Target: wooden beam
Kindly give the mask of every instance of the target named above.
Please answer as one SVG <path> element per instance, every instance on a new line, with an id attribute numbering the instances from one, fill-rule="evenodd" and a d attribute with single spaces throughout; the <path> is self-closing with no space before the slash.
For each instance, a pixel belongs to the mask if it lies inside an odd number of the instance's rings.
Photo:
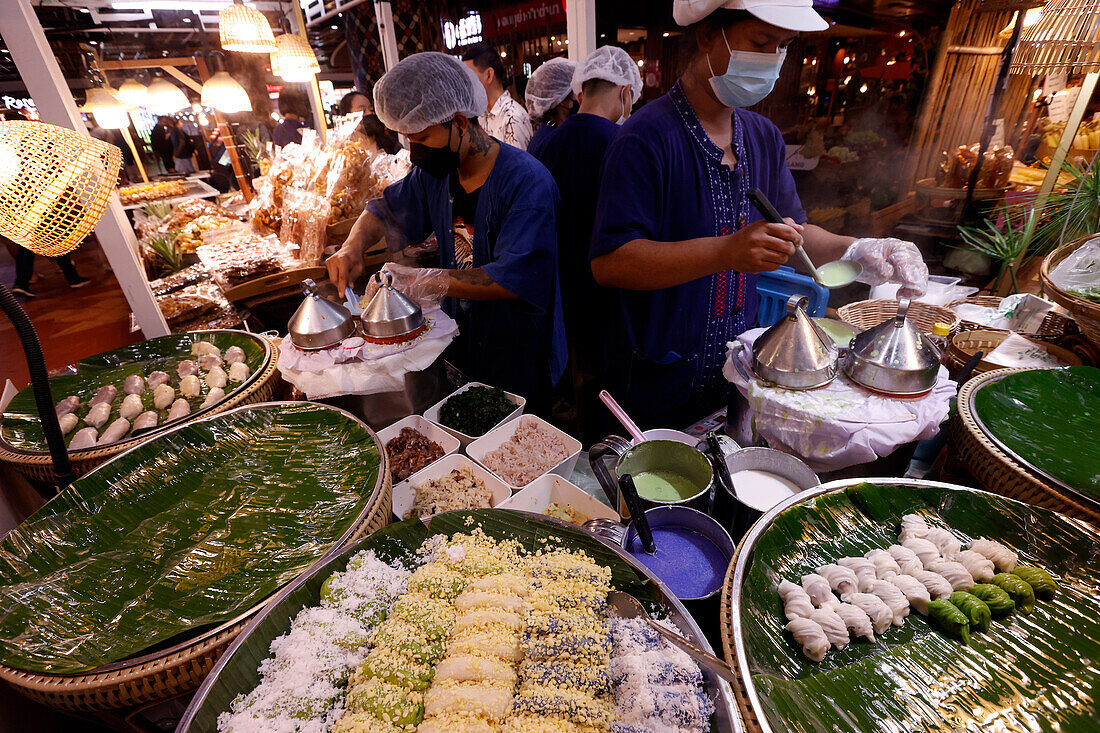
<path id="1" fill-rule="evenodd" d="M 311 105 L 316 131 L 322 144 L 327 143 L 327 127 L 324 109 L 316 74 L 312 74 L 309 83 Z M 307 47 L 311 47 L 307 32 L 300 2 L 292 0 L 291 4 L 298 34 Z"/>
<path id="2" fill-rule="evenodd" d="M 195 91 L 201 94 L 202 84 L 198 83 L 188 75 L 171 66 L 159 66 L 165 72 Z"/>
<path id="3" fill-rule="evenodd" d="M 98 61 L 99 68 L 104 71 L 161 67 L 195 66 L 194 57 L 166 57 L 160 58 L 123 60 L 113 61 Z"/>
<path id="4" fill-rule="evenodd" d="M 961 54 L 984 55 L 999 55 L 1003 53 L 1005 47 L 985 47 L 963 46 L 951 46 L 946 50 L 951 53 Z"/>
<path id="5" fill-rule="evenodd" d="M 222 141 L 229 156 L 234 173 L 245 202 L 249 203 L 254 195 L 239 158 L 237 146 L 231 130 L 222 114 L 216 108 L 212 108 L 215 122 L 218 127 Z M 210 78 L 210 73 L 204 58 L 197 56 L 193 59 L 204 82 Z"/>

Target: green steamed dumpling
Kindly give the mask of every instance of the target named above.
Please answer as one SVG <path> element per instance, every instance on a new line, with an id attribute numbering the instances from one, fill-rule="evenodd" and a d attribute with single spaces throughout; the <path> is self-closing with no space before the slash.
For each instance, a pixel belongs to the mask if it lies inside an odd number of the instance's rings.
<path id="1" fill-rule="evenodd" d="M 1008 573 L 998 573 L 992 578 L 991 583 L 1001 588 L 1010 595 L 1018 609 L 1024 613 L 1030 613 L 1034 608 L 1035 596 L 1032 587 L 1018 576 Z"/>
<path id="2" fill-rule="evenodd" d="M 988 631 L 991 621 L 991 611 L 988 605 L 979 598 L 965 591 L 955 591 L 949 597 L 949 601 L 967 616 L 971 630 Z"/>
<path id="3" fill-rule="evenodd" d="M 1015 610 L 1015 603 L 1010 595 L 999 586 L 990 584 L 975 584 L 968 592 L 986 603 L 994 617 L 1006 616 Z"/>
<path id="4" fill-rule="evenodd" d="M 967 616 L 948 600 L 944 599 L 931 601 L 927 605 L 928 617 L 931 623 L 941 630 L 962 640 L 964 644 L 969 644 L 969 622 Z"/>
<path id="5" fill-rule="evenodd" d="M 1018 576 L 1032 588 L 1036 597 L 1048 599 L 1052 598 L 1056 594 L 1057 588 L 1056 584 L 1050 573 L 1043 569 L 1037 567 L 1020 565 L 1011 573 Z"/>

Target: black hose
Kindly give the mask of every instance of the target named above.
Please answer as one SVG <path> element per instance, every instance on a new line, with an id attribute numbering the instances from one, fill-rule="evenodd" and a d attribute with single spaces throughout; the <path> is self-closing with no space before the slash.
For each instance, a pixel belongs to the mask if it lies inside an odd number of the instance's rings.
<path id="1" fill-rule="evenodd" d="M 55 475 L 59 490 L 71 483 L 74 477 L 63 434 L 60 427 L 50 386 L 44 357 L 38 336 L 29 317 L 13 294 L 0 283 L 0 306 L 12 323 L 20 339 L 27 362 L 36 403 L 48 447 L 52 458 Z"/>

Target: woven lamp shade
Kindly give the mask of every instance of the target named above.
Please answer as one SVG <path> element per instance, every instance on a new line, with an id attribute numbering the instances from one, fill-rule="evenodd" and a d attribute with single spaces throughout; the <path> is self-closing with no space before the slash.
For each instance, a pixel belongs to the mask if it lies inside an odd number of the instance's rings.
<path id="1" fill-rule="evenodd" d="M 98 222 L 117 183 L 122 153 L 117 147 L 71 130 L 39 122 L 12 121 L 0 123 L 0 233 L 39 255 L 59 256 L 75 250 Z"/>
<path id="2" fill-rule="evenodd" d="M 316 74 L 320 72 L 319 63 L 311 47 L 299 35 L 287 33 L 279 36 L 275 40 L 277 50 L 271 54 L 271 66 L 273 74 L 289 82 L 307 82 Z"/>
<path id="3" fill-rule="evenodd" d="M 1100 71 L 1100 0 L 1052 0 L 1043 7 L 1039 21 L 1024 30 L 1017 45 L 1011 68 L 1012 73 L 1040 75 L 1058 71 L 1077 73 Z"/>
<path id="4" fill-rule="evenodd" d="M 236 2 L 219 12 L 219 26 L 220 44 L 223 50 L 253 53 L 273 53 L 276 48 L 273 33 L 266 17 L 258 10 Z"/>

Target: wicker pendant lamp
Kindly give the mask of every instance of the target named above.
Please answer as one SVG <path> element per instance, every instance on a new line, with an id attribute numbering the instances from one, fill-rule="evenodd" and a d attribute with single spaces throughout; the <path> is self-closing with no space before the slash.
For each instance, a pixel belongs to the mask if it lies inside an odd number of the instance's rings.
<path id="1" fill-rule="evenodd" d="M 108 129 L 121 129 L 130 125 L 129 108 L 118 97 L 115 91 L 108 87 L 103 88 L 93 88 L 88 91 L 86 102 L 82 110 L 92 114 L 97 124 L 101 127 Z"/>
<path id="2" fill-rule="evenodd" d="M 133 108 L 145 106 L 148 100 L 148 92 L 146 86 L 132 78 L 127 78 L 117 91 L 117 96 L 120 101 L 129 107 Z"/>
<path id="3" fill-rule="evenodd" d="M 201 103 L 205 106 L 213 107 L 224 113 L 236 113 L 252 110 L 252 105 L 246 90 L 226 71 L 219 71 L 203 84 L 201 92 Z"/>
<path id="4" fill-rule="evenodd" d="M 271 54 L 271 68 L 273 74 L 288 82 L 309 82 L 320 70 L 318 61 L 311 47 L 298 34 L 284 33 L 275 39 L 277 50 Z"/>
<path id="5" fill-rule="evenodd" d="M 1012 72 L 1038 75 L 1063 71 L 1078 73 L 1100 71 L 1100 0 L 1051 0 L 1042 9 L 1042 13 L 1035 25 L 1025 28 L 1018 43 L 1012 65 Z"/>
<path id="6" fill-rule="evenodd" d="M 149 85 L 146 106 L 153 111 L 163 113 L 173 113 L 191 105 L 185 93 L 172 83 L 162 78 L 157 78 Z"/>
<path id="7" fill-rule="evenodd" d="M 251 7 L 243 5 L 240 0 L 236 0 L 233 4 L 222 10 L 219 15 L 219 27 L 220 43 L 223 50 L 251 53 L 273 53 L 276 48 L 273 33 L 266 17 L 259 11 Z"/>

